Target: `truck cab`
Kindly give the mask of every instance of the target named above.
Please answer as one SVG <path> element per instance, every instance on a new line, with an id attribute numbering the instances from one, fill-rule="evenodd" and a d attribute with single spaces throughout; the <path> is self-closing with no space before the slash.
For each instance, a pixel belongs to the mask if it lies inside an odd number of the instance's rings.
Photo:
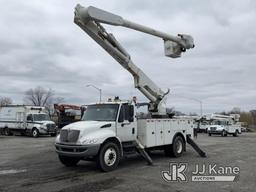
<path id="1" fill-rule="evenodd" d="M 116 101 L 112 102 L 109 102 L 92 104 L 87 106 L 87 109 L 82 117 L 81 121 L 73 123 L 63 127 L 59 134 L 56 138 L 56 152 L 58 153 L 60 161 L 64 164 L 68 166 L 75 164 L 80 160 L 95 159 L 99 153 L 102 146 L 106 146 L 104 144 L 110 143 L 112 146 L 107 153 L 107 155 L 113 157 L 106 160 L 106 163 L 111 165 L 111 161 L 112 163 L 116 157 L 121 158 L 123 151 L 122 144 L 126 142 L 132 142 L 136 140 L 137 130 L 137 124 L 134 111 L 134 106 L 131 102 L 123 101 Z M 102 168 L 108 170 L 113 166 L 108 167 L 106 166 Z M 101 161 L 100 159 L 97 161 Z"/>
<path id="2" fill-rule="evenodd" d="M 33 137 L 37 137 L 40 135 L 47 135 L 56 136 L 56 124 L 52 121 L 47 113 L 39 113 L 31 111 L 31 112 L 27 114 L 25 126 L 27 130 L 32 130 L 30 131 L 29 131 Z"/>

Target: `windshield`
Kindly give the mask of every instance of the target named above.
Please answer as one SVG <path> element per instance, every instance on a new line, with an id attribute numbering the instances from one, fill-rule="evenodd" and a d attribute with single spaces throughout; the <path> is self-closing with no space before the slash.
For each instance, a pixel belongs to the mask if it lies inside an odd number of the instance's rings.
<path id="1" fill-rule="evenodd" d="M 226 122 L 224 121 L 216 120 L 212 122 L 211 125 L 226 125 Z"/>
<path id="2" fill-rule="evenodd" d="M 49 115 L 45 114 L 33 114 L 33 120 L 36 121 L 49 121 L 50 119 Z"/>
<path id="3" fill-rule="evenodd" d="M 96 105 L 89 105 L 86 110 L 82 118 L 83 121 L 115 121 L 117 116 L 118 110 L 119 105 L 117 104 L 100 104 Z"/>

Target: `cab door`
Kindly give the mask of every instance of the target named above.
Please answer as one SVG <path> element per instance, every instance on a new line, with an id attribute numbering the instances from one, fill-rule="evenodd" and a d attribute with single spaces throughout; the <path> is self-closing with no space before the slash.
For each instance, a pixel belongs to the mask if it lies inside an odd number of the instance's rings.
<path id="1" fill-rule="evenodd" d="M 119 111 L 119 115 L 117 121 L 117 135 L 121 140 L 123 142 L 129 141 L 133 141 L 136 139 L 137 131 L 137 125 L 134 116 L 134 106 L 132 105 L 128 105 L 128 103 L 126 104 L 122 104 Z"/>
<path id="2" fill-rule="evenodd" d="M 34 126 L 33 121 L 33 115 L 32 114 L 28 114 L 26 118 L 26 129 L 31 130 L 33 127 Z"/>

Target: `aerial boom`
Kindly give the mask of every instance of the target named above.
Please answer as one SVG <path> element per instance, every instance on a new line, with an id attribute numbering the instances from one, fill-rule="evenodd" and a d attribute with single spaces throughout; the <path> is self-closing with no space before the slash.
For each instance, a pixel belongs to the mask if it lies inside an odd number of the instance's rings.
<path id="1" fill-rule="evenodd" d="M 86 8 L 81 6 L 78 4 L 75 9 L 75 15 L 74 22 L 78 25 L 93 39 L 101 46 L 118 62 L 133 75 L 134 79 L 135 87 L 139 89 L 150 101 L 149 110 L 152 114 L 157 115 L 166 115 L 166 110 L 164 104 L 166 100 L 166 96 L 169 92 L 169 90 L 166 92 L 162 91 L 146 74 L 133 63 L 130 56 L 124 48 L 120 44 L 115 38 L 112 34 L 108 33 L 100 23 L 102 23 L 117 26 L 121 26 L 129 28 L 153 35 L 159 37 L 163 38 L 165 45 L 165 55 L 175 58 L 180 56 L 182 51 L 183 52 L 187 49 L 194 48 L 193 38 L 188 35 L 178 35 L 178 37 L 172 36 L 150 28 L 126 20 L 119 16 L 94 7 L 90 7 Z"/>

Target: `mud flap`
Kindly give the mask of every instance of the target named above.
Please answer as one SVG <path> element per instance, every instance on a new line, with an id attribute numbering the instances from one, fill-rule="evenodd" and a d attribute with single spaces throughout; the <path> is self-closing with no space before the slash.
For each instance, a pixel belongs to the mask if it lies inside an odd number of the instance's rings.
<path id="1" fill-rule="evenodd" d="M 200 148 L 190 137 L 190 136 L 187 135 L 187 139 L 186 137 L 187 141 L 187 143 L 191 145 L 198 154 L 202 157 L 207 157 L 205 152 L 201 149 Z"/>
<path id="2" fill-rule="evenodd" d="M 151 158 L 145 150 L 142 144 L 137 140 L 136 141 L 136 149 L 139 154 L 147 161 L 148 165 L 153 165 L 153 162 Z"/>

